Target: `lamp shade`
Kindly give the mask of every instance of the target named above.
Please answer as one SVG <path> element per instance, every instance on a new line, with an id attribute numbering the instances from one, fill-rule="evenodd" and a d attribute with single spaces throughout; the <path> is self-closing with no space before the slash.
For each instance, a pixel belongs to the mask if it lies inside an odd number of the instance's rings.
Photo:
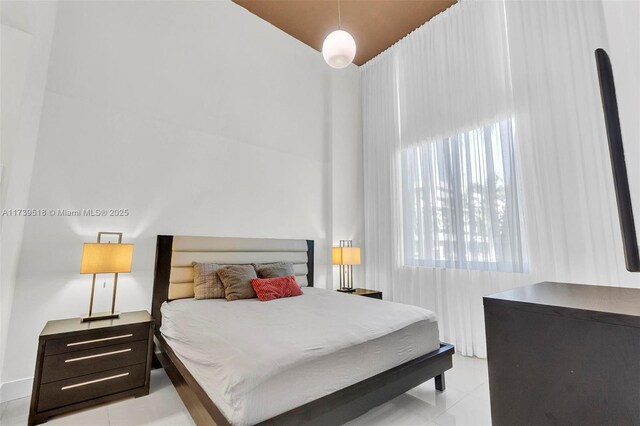
<path id="1" fill-rule="evenodd" d="M 332 251 L 332 259 L 334 265 L 359 265 L 361 262 L 360 248 L 356 247 L 334 247 Z"/>
<path id="2" fill-rule="evenodd" d="M 322 48 L 323 57 L 330 66 L 338 69 L 347 67 L 354 59 L 356 52 L 356 44 L 354 38 L 347 32 L 343 30 L 336 30 L 329 34 L 324 41 Z"/>
<path id="3" fill-rule="evenodd" d="M 84 243 L 80 274 L 87 274 L 114 273 L 127 273 L 131 271 L 133 244 L 94 243 Z"/>

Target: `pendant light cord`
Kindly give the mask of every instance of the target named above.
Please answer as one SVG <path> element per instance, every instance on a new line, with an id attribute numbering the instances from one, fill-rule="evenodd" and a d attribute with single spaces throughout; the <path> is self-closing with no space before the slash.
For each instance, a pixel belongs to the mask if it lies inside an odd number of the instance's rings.
<path id="1" fill-rule="evenodd" d="M 338 12 L 339 22 L 338 29 L 341 29 L 341 17 L 340 4 L 340 0 L 338 0 Z"/>

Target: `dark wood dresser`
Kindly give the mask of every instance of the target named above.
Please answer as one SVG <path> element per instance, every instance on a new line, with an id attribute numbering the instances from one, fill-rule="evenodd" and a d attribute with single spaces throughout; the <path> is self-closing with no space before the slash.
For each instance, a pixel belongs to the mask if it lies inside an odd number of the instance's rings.
<path id="1" fill-rule="evenodd" d="M 544 282 L 484 297 L 484 304 L 492 420 L 494 425 L 640 425 L 640 289 L 635 289 L 548 282 Z"/>
<path id="2" fill-rule="evenodd" d="M 49 321 L 40 333 L 29 419 L 29 425 L 42 423 L 52 416 L 128 396 L 141 396 L 149 394 L 149 382 L 153 341 L 153 320 L 147 311 L 121 313 L 118 319 L 102 320 L 82 323 L 79 318 Z"/>

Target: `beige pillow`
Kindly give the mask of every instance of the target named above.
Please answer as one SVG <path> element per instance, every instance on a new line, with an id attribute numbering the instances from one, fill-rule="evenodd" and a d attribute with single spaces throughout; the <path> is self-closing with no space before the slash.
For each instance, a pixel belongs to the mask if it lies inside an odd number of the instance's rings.
<path id="1" fill-rule="evenodd" d="M 195 299 L 212 299 L 225 298 L 225 289 L 216 272 L 220 268 L 227 266 L 214 263 L 203 263 L 193 262 L 194 278 L 194 293 Z"/>
<path id="2" fill-rule="evenodd" d="M 217 274 L 223 284 L 225 292 L 225 298 L 229 301 L 243 299 L 256 298 L 257 296 L 251 284 L 251 280 L 257 277 L 253 265 L 230 265 L 217 270 Z"/>
<path id="3" fill-rule="evenodd" d="M 254 267 L 259 278 L 274 278 L 294 275 L 294 268 L 292 263 L 288 262 L 275 262 L 277 263 L 259 264 L 254 264 Z"/>

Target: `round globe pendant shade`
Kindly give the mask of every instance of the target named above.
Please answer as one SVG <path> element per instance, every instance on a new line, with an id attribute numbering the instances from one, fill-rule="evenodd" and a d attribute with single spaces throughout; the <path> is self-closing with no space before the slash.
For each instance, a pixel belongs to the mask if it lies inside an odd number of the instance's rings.
<path id="1" fill-rule="evenodd" d="M 329 34 L 324 41 L 322 49 L 323 56 L 328 65 L 338 69 L 347 67 L 354 59 L 356 51 L 356 46 L 354 38 L 347 32 L 343 30 L 336 30 Z"/>

